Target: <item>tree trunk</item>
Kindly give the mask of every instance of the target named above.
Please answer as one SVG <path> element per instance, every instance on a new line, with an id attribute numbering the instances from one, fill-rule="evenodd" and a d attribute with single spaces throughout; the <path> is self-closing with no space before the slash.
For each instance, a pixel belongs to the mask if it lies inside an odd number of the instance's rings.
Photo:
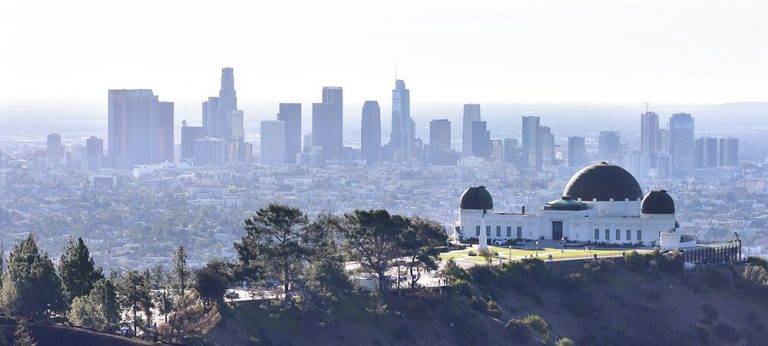
<path id="1" fill-rule="evenodd" d="M 289 265 L 287 261 L 288 260 L 286 260 L 283 265 L 284 285 L 284 297 L 286 305 L 289 301 L 289 297 L 288 293 L 289 287 L 288 277 L 289 273 Z"/>

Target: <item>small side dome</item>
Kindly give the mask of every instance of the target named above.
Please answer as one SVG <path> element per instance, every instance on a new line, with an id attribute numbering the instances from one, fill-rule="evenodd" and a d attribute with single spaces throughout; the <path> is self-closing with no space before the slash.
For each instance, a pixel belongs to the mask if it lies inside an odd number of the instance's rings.
<path id="1" fill-rule="evenodd" d="M 675 209 L 674 202 L 671 196 L 667 192 L 666 190 L 654 190 L 645 195 L 641 203 L 641 212 L 644 214 L 675 214 Z"/>
<path id="2" fill-rule="evenodd" d="M 471 187 L 464 191 L 460 199 L 460 209 L 481 210 L 489 210 L 493 209 L 493 201 L 491 195 L 484 186 L 480 186 L 476 187 Z"/>

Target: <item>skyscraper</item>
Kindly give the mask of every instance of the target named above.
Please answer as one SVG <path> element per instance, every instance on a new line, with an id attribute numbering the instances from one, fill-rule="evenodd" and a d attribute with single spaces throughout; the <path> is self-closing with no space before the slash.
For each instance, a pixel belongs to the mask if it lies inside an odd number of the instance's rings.
<path id="1" fill-rule="evenodd" d="M 366 163 L 370 164 L 379 161 L 381 146 L 381 117 L 379 105 L 377 101 L 365 101 L 362 111 L 361 138 L 361 157 Z"/>
<path id="2" fill-rule="evenodd" d="M 542 152 L 542 162 L 548 165 L 553 165 L 555 160 L 555 151 L 554 136 L 551 132 L 551 128 L 547 126 L 539 126 L 540 133 L 540 137 Z"/>
<path id="3" fill-rule="evenodd" d="M 157 96 L 148 89 L 142 89 L 128 90 L 108 90 L 108 156 L 114 168 L 129 168 L 134 164 L 147 164 L 161 162 L 166 160 L 173 161 L 173 132 L 172 128 L 173 120 L 173 103 L 159 102 Z"/>
<path id="4" fill-rule="evenodd" d="M 481 108 L 479 104 L 465 104 L 463 111 L 462 145 L 462 156 L 472 156 L 472 123 L 476 121 L 481 121 Z"/>
<path id="5" fill-rule="evenodd" d="M 285 152 L 286 156 L 285 163 L 295 163 L 298 155 L 301 151 L 301 103 L 279 103 L 279 112 L 277 115 L 277 119 L 285 123 Z"/>
<path id="6" fill-rule="evenodd" d="M 99 169 L 101 164 L 101 160 L 104 155 L 103 146 L 103 140 L 94 136 L 90 136 L 86 141 L 86 149 L 87 165 L 88 169 L 94 171 Z"/>
<path id="7" fill-rule="evenodd" d="M 580 136 L 572 136 L 568 138 L 568 167 L 580 167 L 584 166 L 587 162 L 587 155 L 585 143 L 585 138 Z"/>
<path id="8" fill-rule="evenodd" d="M 474 121 L 472 124 L 472 141 L 473 139 L 472 147 L 473 151 L 472 155 L 478 157 L 488 158 L 490 155 L 490 147 L 491 143 L 490 138 L 490 133 L 487 129 L 487 122 L 483 121 Z"/>
<path id="9" fill-rule="evenodd" d="M 598 147 L 599 160 L 604 161 L 616 161 L 621 151 L 621 144 L 620 135 L 618 131 L 601 131 L 599 135 Z"/>
<path id="10" fill-rule="evenodd" d="M 536 116 L 522 116 L 522 155 L 521 168 L 530 168 L 536 171 L 542 171 L 543 155 L 542 146 L 542 142 L 540 139 L 540 117 Z"/>
<path id="11" fill-rule="evenodd" d="M 159 111 L 155 130 L 151 131 L 153 134 L 152 162 L 174 162 L 174 102 L 158 102 L 158 111 Z"/>
<path id="12" fill-rule="evenodd" d="M 180 156 L 181 160 L 189 160 L 194 159 L 195 149 L 195 140 L 206 137 L 206 128 L 199 126 L 188 126 L 186 120 L 182 121 L 181 136 L 181 151 Z"/>
<path id="13" fill-rule="evenodd" d="M 61 136 L 57 133 L 51 133 L 47 135 L 47 157 L 50 164 L 58 166 L 61 162 L 63 155 L 61 140 Z"/>
<path id="14" fill-rule="evenodd" d="M 335 159 L 340 160 L 343 146 L 343 89 L 340 87 L 324 87 L 322 94 L 322 103 L 313 103 L 312 126 L 312 136 L 313 144 L 320 147 L 323 160 Z"/>
<path id="15" fill-rule="evenodd" d="M 697 168 L 711 168 L 719 166 L 718 139 L 716 138 L 704 136 L 695 140 L 695 149 L 694 166 Z"/>
<path id="16" fill-rule="evenodd" d="M 719 166 L 739 166 L 739 142 L 737 138 L 719 138 Z"/>
<path id="17" fill-rule="evenodd" d="M 672 174 L 682 174 L 694 167 L 694 119 L 691 114 L 683 113 L 677 113 L 672 116 L 669 121 L 670 152 L 671 160 L 671 170 Z"/>
<path id="18" fill-rule="evenodd" d="M 444 150 L 446 151 L 451 150 L 451 124 L 449 120 L 445 119 L 435 119 L 430 122 L 430 142 L 429 140 L 430 149 L 434 151 L 440 150 Z"/>
<path id="19" fill-rule="evenodd" d="M 414 137 L 413 130 L 414 126 L 413 121 L 410 115 L 410 91 L 406 88 L 403 80 L 396 80 L 395 88 L 392 91 L 392 127 L 390 137 L 390 146 L 393 151 L 393 159 L 398 160 L 408 160 L 412 158 Z"/>
<path id="20" fill-rule="evenodd" d="M 268 120 L 261 122 L 261 160 L 262 164 L 284 164 L 286 159 L 285 148 L 286 143 L 285 139 L 286 131 L 285 122 L 279 121 Z"/>
<path id="21" fill-rule="evenodd" d="M 243 161 L 247 161 L 246 146 L 244 142 L 244 115 L 242 111 L 238 109 L 236 91 L 234 85 L 234 75 L 233 68 L 227 66 L 221 70 L 220 88 L 218 97 L 209 97 L 207 101 L 203 102 L 202 108 L 203 112 L 203 125 L 206 129 L 208 136 L 224 140 L 225 144 L 225 160 L 229 161 L 234 160 Z"/>
<path id="22" fill-rule="evenodd" d="M 653 156 L 658 152 L 659 136 L 659 118 L 657 114 L 653 112 L 647 112 L 641 115 L 641 154 L 649 157 Z"/>
<path id="23" fill-rule="evenodd" d="M 211 165 L 218 166 L 225 164 L 225 144 L 224 140 L 208 137 L 195 139 L 195 155 L 194 164 L 197 166 L 207 166 Z"/>
<path id="24" fill-rule="evenodd" d="M 503 142 L 503 161 L 508 163 L 512 163 L 516 165 L 519 164 L 520 152 L 519 144 L 518 143 L 518 139 L 514 138 L 505 138 Z"/>

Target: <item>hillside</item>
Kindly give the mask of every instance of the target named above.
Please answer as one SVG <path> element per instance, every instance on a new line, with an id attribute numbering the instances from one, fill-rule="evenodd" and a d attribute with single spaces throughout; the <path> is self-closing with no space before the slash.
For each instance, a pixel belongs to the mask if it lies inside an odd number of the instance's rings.
<path id="1" fill-rule="evenodd" d="M 147 342 L 136 339 L 131 339 L 84 328 L 71 327 L 66 325 L 44 322 L 30 325 L 30 333 L 34 341 L 41 346 L 49 345 L 66 346 L 92 346 L 103 345 L 126 346 L 159 345 L 160 344 Z M 0 345 L 11 345 L 15 344 L 14 334 L 16 330 L 16 321 L 12 319 L 2 318 L 0 322 Z"/>
<path id="2" fill-rule="evenodd" d="M 322 320 L 317 313 L 300 314 L 253 302 L 232 306 L 224 311 L 222 321 L 207 334 L 218 344 L 235 345 L 265 344 L 270 345 L 402 345 L 540 344 L 545 340 L 552 344 L 565 336 L 580 345 L 699 345 L 760 344 L 768 338 L 768 300 L 765 290 L 766 269 L 753 264 L 745 280 L 746 265 L 712 266 L 683 271 L 681 261 L 650 255 L 631 258 L 590 262 L 569 262 L 549 263 L 530 261 L 497 267 L 478 266 L 467 271 L 455 269 L 446 273 L 453 281 L 454 286 L 441 292 L 411 292 L 400 297 L 393 295 L 379 305 L 369 296 L 353 296 L 342 299 Z M 521 320 L 530 315 L 539 315 L 549 327 L 534 323 L 506 323 L 512 319 Z M 756 268 L 760 269 L 759 275 L 754 275 Z"/>

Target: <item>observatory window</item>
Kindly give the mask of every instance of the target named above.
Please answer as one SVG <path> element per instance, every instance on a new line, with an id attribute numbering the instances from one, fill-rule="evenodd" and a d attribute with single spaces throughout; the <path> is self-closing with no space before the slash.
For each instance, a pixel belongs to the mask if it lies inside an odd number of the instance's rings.
<path id="1" fill-rule="evenodd" d="M 636 240 L 638 241 L 642 241 L 642 230 L 637 230 L 637 235 Z"/>
<path id="2" fill-rule="evenodd" d="M 501 237 L 501 226 L 496 226 L 496 237 Z"/>
<path id="3" fill-rule="evenodd" d="M 600 230 L 596 228 L 594 231 L 594 238 L 595 240 L 599 240 L 600 237 L 599 236 Z"/>
<path id="4" fill-rule="evenodd" d="M 489 237 L 491 236 L 491 226 L 486 226 L 486 236 Z"/>
<path id="5" fill-rule="evenodd" d="M 609 229 L 605 229 L 605 240 L 610 240 L 610 231 Z"/>
<path id="6" fill-rule="evenodd" d="M 512 230 L 511 232 L 512 228 L 511 226 L 507 226 L 506 229 L 506 234 L 507 238 L 511 238 L 512 236 Z"/>
<path id="7" fill-rule="evenodd" d="M 517 237 L 518 239 L 522 239 L 522 228 L 521 226 L 517 226 L 516 233 L 517 231 Z"/>
<path id="8" fill-rule="evenodd" d="M 479 237 L 480 235 L 481 228 L 478 224 L 476 227 L 476 236 Z"/>
<path id="9" fill-rule="evenodd" d="M 626 240 L 630 240 L 631 242 L 631 230 L 627 229 L 626 232 Z"/>
<path id="10" fill-rule="evenodd" d="M 620 240 L 621 236 L 621 230 L 617 229 L 616 228 L 615 235 L 615 240 Z"/>

